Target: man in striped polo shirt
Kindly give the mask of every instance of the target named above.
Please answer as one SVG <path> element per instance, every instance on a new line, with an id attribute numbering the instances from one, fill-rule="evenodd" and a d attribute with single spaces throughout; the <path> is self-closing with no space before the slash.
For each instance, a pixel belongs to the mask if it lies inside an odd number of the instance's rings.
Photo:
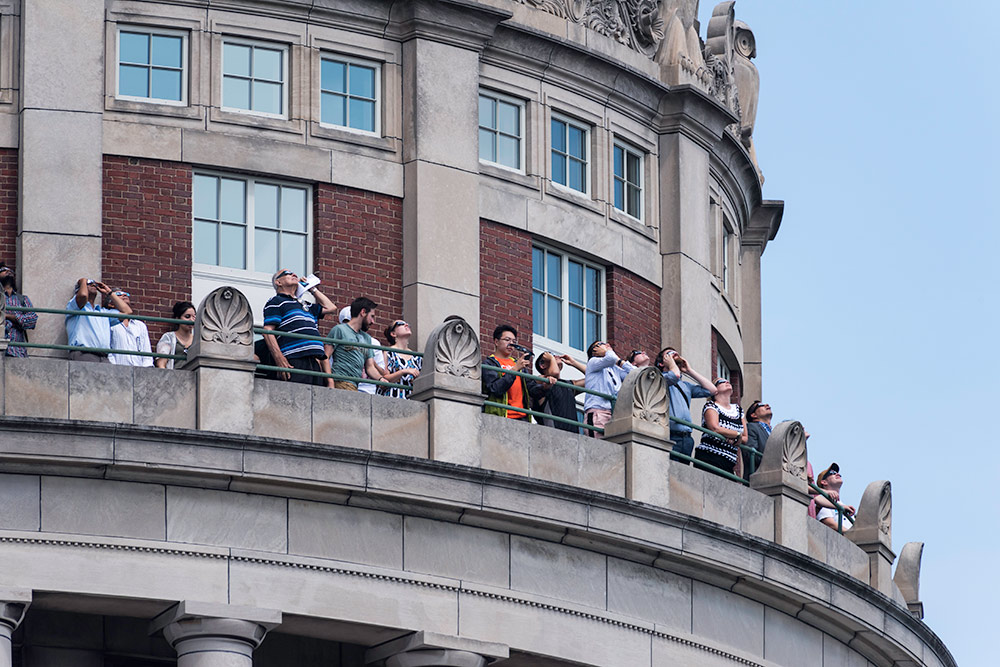
<path id="1" fill-rule="evenodd" d="M 317 302 L 311 305 L 304 304 L 295 298 L 299 282 L 298 276 L 287 268 L 274 274 L 271 280 L 277 294 L 264 305 L 264 329 L 320 337 L 316 322 L 324 316 L 337 311 L 331 300 L 314 287 L 309 290 Z M 273 358 L 276 366 L 329 373 L 330 366 L 325 354 L 324 345 L 322 341 L 286 336 L 277 336 L 265 334 L 264 339 Z M 331 378 L 295 373 L 279 372 L 278 379 L 320 386 L 333 386 Z"/>

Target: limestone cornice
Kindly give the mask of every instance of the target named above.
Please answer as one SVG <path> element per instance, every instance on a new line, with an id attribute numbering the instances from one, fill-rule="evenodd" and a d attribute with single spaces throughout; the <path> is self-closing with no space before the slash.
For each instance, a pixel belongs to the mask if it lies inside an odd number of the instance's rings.
<path id="1" fill-rule="evenodd" d="M 726 193 L 737 214 L 741 236 L 750 224 L 752 213 L 762 202 L 762 189 L 756 169 L 745 147 L 731 132 L 724 131 L 719 142 L 713 146 L 710 159 L 710 170 L 713 177 L 720 185 Z"/>
<path id="2" fill-rule="evenodd" d="M 784 207 L 784 202 L 780 200 L 762 200 L 759 205 L 752 210 L 749 223 L 744 230 L 741 239 L 742 246 L 756 246 L 760 248 L 759 252 L 763 254 L 768 241 L 773 240 L 777 235 L 783 215 Z"/>
<path id="3" fill-rule="evenodd" d="M 512 16 L 512 12 L 469 0 L 405 0 L 391 4 L 385 36 L 403 42 L 415 39 L 427 39 L 477 51 L 482 51 L 500 23 Z"/>
<path id="4" fill-rule="evenodd" d="M 688 84 L 670 87 L 668 94 L 662 96 L 655 130 L 661 134 L 680 133 L 690 138 L 707 150 L 712 150 L 722 137 L 726 127 L 738 121 L 734 113 L 701 88 Z"/>

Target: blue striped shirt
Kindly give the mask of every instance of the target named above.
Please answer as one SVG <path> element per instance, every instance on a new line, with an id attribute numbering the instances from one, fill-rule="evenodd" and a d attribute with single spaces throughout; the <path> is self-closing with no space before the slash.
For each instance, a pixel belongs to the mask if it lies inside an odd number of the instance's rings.
<path id="1" fill-rule="evenodd" d="M 307 307 L 296 299 L 286 294 L 277 294 L 266 302 L 264 309 L 264 325 L 273 327 L 279 331 L 320 337 L 316 322 L 323 317 L 322 306 L 318 303 Z M 286 358 L 321 357 L 325 356 L 324 345 L 321 341 L 281 336 L 276 336 L 281 352 Z"/>

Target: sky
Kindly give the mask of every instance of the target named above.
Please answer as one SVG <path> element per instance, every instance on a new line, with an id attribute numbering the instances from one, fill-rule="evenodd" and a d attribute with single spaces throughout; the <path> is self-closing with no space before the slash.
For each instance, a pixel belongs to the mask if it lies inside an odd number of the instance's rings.
<path id="1" fill-rule="evenodd" d="M 996 268 L 1000 263 L 1000 219 L 989 193 L 999 191 L 1000 125 L 995 121 L 1000 102 L 994 45 L 976 26 L 994 19 L 997 4 L 983 0 L 950 3 L 795 0 L 737 0 L 735 15 L 754 31 L 761 85 L 754 140 L 765 179 L 764 198 L 786 202 L 780 230 L 763 255 L 763 399 L 772 405 L 776 420 L 799 419 L 810 433 L 809 457 L 817 472 L 836 460 L 844 475 L 843 499 L 856 505 L 869 481 L 889 479 L 893 494 L 892 546 L 897 555 L 906 541 L 925 541 L 920 584 L 926 623 L 943 639 L 961 666 L 994 665 L 1000 589 L 1000 538 L 993 483 L 1000 475 L 992 428 L 1000 410 L 990 395 L 1000 369 L 994 346 L 999 328 Z M 703 37 L 714 3 L 702 1 L 699 10 Z"/>

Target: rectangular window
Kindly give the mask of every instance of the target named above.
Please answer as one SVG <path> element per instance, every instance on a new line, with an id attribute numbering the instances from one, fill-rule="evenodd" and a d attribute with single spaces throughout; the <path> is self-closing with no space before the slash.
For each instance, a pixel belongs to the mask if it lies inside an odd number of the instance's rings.
<path id="1" fill-rule="evenodd" d="M 604 270 L 573 256 L 535 245 L 533 249 L 532 277 L 533 333 L 575 350 L 584 351 L 590 343 L 601 338 L 603 334 L 603 292 Z"/>
<path id="2" fill-rule="evenodd" d="M 717 354 L 716 375 L 716 379 L 732 380 L 731 372 L 728 366 L 724 360 L 721 354 Z"/>
<path id="3" fill-rule="evenodd" d="M 287 47 L 271 44 L 265 44 L 242 41 L 228 40 L 223 42 L 222 65 L 222 107 L 227 110 L 279 117 L 287 117 Z"/>
<path id="4" fill-rule="evenodd" d="M 588 159 L 589 129 L 570 120 L 553 116 L 551 123 L 551 178 L 552 182 L 586 194 L 589 190 Z"/>
<path id="5" fill-rule="evenodd" d="M 118 29 L 117 58 L 118 62 L 117 77 L 117 98 L 177 105 L 187 104 L 187 32 L 126 27 Z"/>
<path id="6" fill-rule="evenodd" d="M 479 96 L 479 160 L 522 172 L 523 171 L 524 103 L 495 93 L 483 91 Z"/>
<path id="7" fill-rule="evenodd" d="M 280 268 L 287 268 L 301 275 L 306 273 L 310 265 L 309 241 L 311 237 L 309 188 L 259 179 L 196 173 L 193 185 L 193 263 L 271 275 Z"/>
<path id="8" fill-rule="evenodd" d="M 381 69 L 379 64 L 371 62 L 330 56 L 324 56 L 321 60 L 321 124 L 346 128 L 372 134 L 380 134 L 380 79 Z"/>
<path id="9" fill-rule="evenodd" d="M 642 220 L 643 155 L 632 147 L 622 143 L 615 143 L 613 154 L 613 204 L 615 208 L 638 220 Z"/>

